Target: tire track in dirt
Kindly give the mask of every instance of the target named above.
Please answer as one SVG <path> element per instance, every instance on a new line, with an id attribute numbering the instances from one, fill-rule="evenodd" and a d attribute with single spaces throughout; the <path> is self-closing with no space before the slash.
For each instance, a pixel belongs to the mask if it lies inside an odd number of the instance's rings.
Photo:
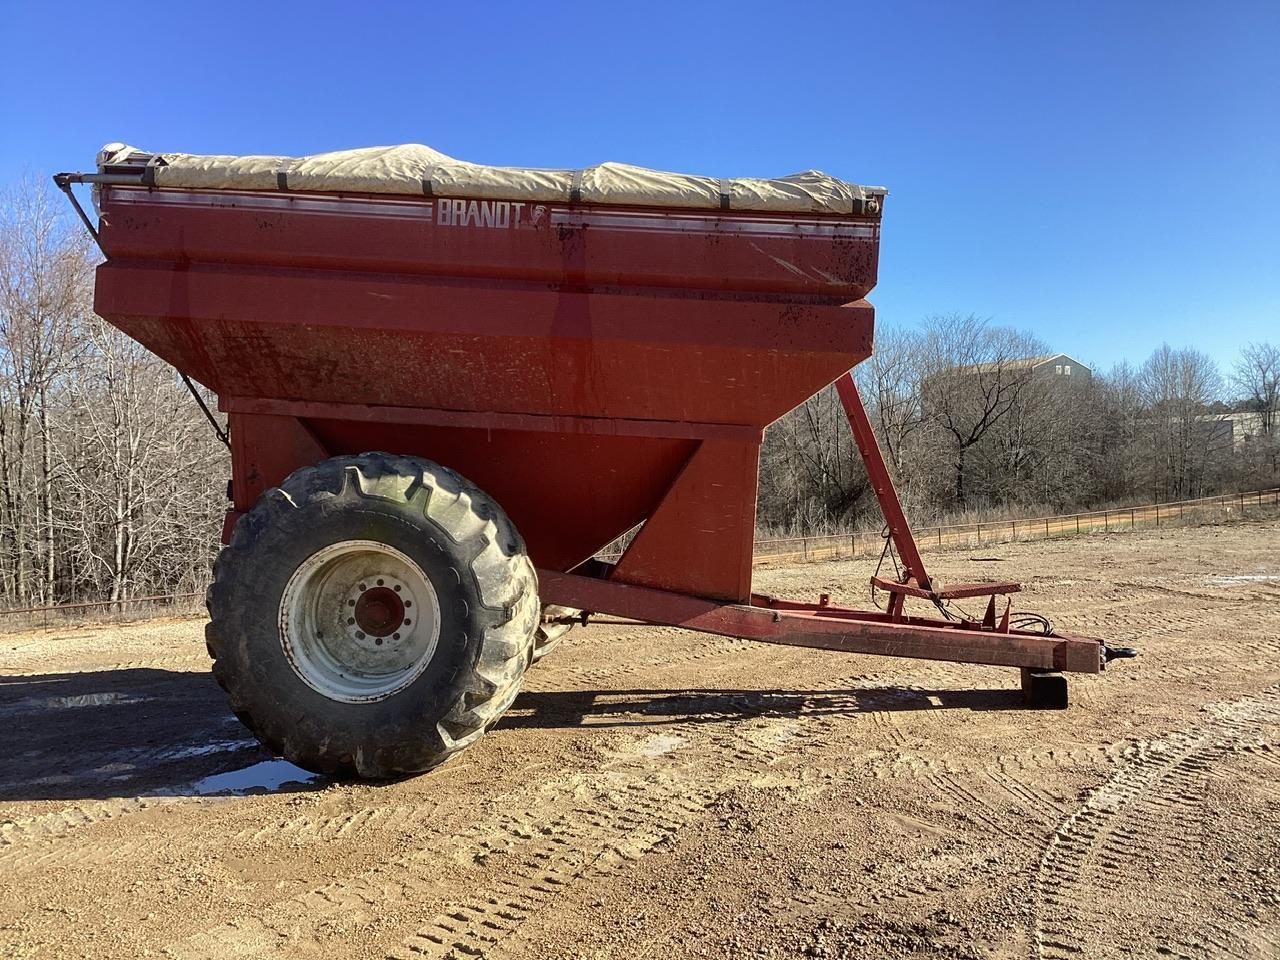
<path id="1" fill-rule="evenodd" d="M 59 811 L 0 822 L 0 864 L 12 870 L 46 869 L 84 857 L 94 859 L 94 850 L 71 847 L 61 851 L 49 851 L 49 843 L 105 821 L 140 813 L 159 804 L 184 801 L 181 787 L 153 790 L 148 797 L 116 797 L 79 801 Z M 554 660 L 528 673 L 525 689 L 541 692 L 609 682 L 655 670 L 668 670 L 709 661 L 724 663 L 745 652 L 765 653 L 769 649 L 747 640 L 701 636 L 670 628 L 643 628 L 662 631 L 664 645 L 671 640 L 686 641 L 673 649 L 661 649 L 647 657 L 614 658 L 610 664 L 581 666 Z M 195 757 L 220 753 L 253 752 L 257 742 L 248 735 L 242 738 L 184 743 L 162 747 L 116 749 L 83 754 L 76 770 L 49 782 L 58 785 L 100 781 L 103 776 L 129 779 L 155 772 L 157 767 Z M 351 813 L 345 813 L 314 822 L 302 817 L 271 823 L 253 837 L 261 843 L 293 836 L 320 838 L 341 830 L 347 833 L 402 830 L 416 825 L 409 810 L 389 817 L 382 808 L 373 806 Z M 873 689 L 893 706 L 903 697 L 923 695 L 906 687 L 899 690 L 866 675 L 834 681 L 835 690 L 847 683 L 850 689 Z M 864 711 L 895 743 L 905 742 L 896 722 L 893 709 Z M 961 668 L 940 661 L 927 666 L 938 681 L 964 684 L 973 678 Z M 194 655 L 124 662 L 87 671 L 146 668 L 172 662 L 188 663 L 198 658 Z M 638 634 L 629 632 L 610 643 L 627 646 Z M 240 730 L 238 722 L 228 716 L 227 734 Z M 1 790 L 19 781 L 0 781 Z M 24 786 L 36 782 L 22 779 Z M 212 841 L 201 837 L 201 845 Z M 104 850 L 98 860 L 109 856 Z"/>
<path id="2" fill-rule="evenodd" d="M 974 822 L 979 832 L 1011 842 L 1024 853 L 1043 854 L 1047 838 L 1056 836 L 1070 810 L 1066 799 L 1035 782 L 1051 769 L 1095 769 L 1100 762 L 1120 769 L 1134 757 L 1135 744 L 1125 742 L 1072 748 L 1052 747 L 1026 753 L 1000 756 L 991 764 L 973 763 L 970 757 L 945 755 L 928 758 L 902 751 L 895 741 L 887 752 L 878 752 L 868 758 L 873 777 L 909 777 L 928 785 L 949 801 L 955 813 Z M 887 908 L 940 892 L 943 887 L 920 878 L 918 870 L 891 877 L 880 875 L 855 897 L 807 893 L 789 897 L 780 912 L 795 915 L 816 909 L 840 912 L 853 900 L 865 911 L 883 913 Z M 1151 826 L 1171 826 L 1175 835 L 1194 836 L 1201 822 L 1190 800 L 1203 801 L 1204 791 L 1176 790 L 1174 802 L 1163 796 L 1151 798 Z M 1150 837 L 1120 826 L 1114 830 L 1115 849 L 1103 857 L 1114 875 L 1128 861 L 1137 862 L 1150 854 Z M 1280 766 L 1280 745 L 1254 739 L 1256 723 L 1241 735 L 1255 759 Z M 1081 956 L 1073 951 L 1082 945 L 1050 936 L 1045 939 L 1051 949 L 1035 955 L 1050 960 Z M 1206 935 L 1214 956 L 1245 956 L 1239 944 L 1210 932 Z M 1019 808 L 1019 816 L 1011 818 L 992 807 L 992 790 Z M 1191 765 L 1204 777 L 1213 773 L 1212 758 L 1199 758 Z M 1273 697 L 1274 703 L 1268 708 L 1270 720 L 1280 719 L 1280 697 Z M 1103 888 L 1094 883 L 1085 886 L 1086 896 Z M 1240 741 L 1221 745 L 1224 753 L 1235 749 Z M 937 859 L 955 859 L 952 853 L 942 853 Z"/>
<path id="3" fill-rule="evenodd" d="M 30 850 L 29 846 L 45 840 L 64 836 L 70 832 L 142 811 L 164 803 L 173 802 L 173 798 L 146 798 L 129 797 L 84 804 L 78 804 L 46 814 L 25 818 L 0 821 L 0 865 L 13 872 L 28 867 L 44 867 L 40 850 Z"/>
<path id="4" fill-rule="evenodd" d="M 574 806 L 549 823 L 544 809 L 534 818 L 524 817 L 497 847 L 487 840 L 493 828 L 483 823 L 470 830 L 457 850 L 466 851 L 473 837 L 480 861 L 495 855 L 505 857 L 500 875 L 488 883 L 471 882 L 469 897 L 447 901 L 435 917 L 406 936 L 393 956 L 441 957 L 501 953 L 501 945 L 554 898 L 588 878 L 601 878 L 657 847 L 693 819 L 704 816 L 720 795 L 751 779 L 778 758 L 779 745 L 795 751 L 806 742 L 827 737 L 843 715 L 888 716 L 891 711 L 874 709 L 887 698 L 895 703 L 903 697 L 900 691 L 885 692 L 876 679 L 861 675 L 833 680 L 831 692 L 816 692 L 823 702 L 796 708 L 789 695 L 759 692 L 751 706 L 766 712 L 774 698 L 787 706 L 786 712 L 753 719 L 729 719 L 728 728 L 703 736 L 706 724 L 700 720 L 663 726 L 662 738 L 680 740 L 700 748 L 696 774 L 685 769 L 683 779 L 647 778 L 605 795 L 590 806 Z M 171 948 L 177 956 L 257 955 L 288 934 L 284 929 L 268 926 L 250 931 L 246 941 L 242 928 L 230 934 L 221 926 L 213 953 L 185 952 L 191 941 Z M 349 896 L 327 889 L 325 899 L 337 904 L 350 904 Z M 431 893 L 424 889 L 411 897 L 429 901 Z M 858 695 L 872 691 L 870 703 Z"/>
<path id="5" fill-rule="evenodd" d="M 863 757 L 861 771 L 875 778 L 911 778 L 949 803 L 953 814 L 971 822 L 970 831 L 1009 842 L 1024 856 L 1039 854 L 1047 837 L 1066 811 L 1065 799 L 1030 782 L 1019 773 L 1095 765 L 1100 758 L 1119 753 L 1119 747 L 1046 748 L 1029 753 L 997 757 L 993 764 L 974 763 L 972 757 L 946 754 L 930 759 L 902 747 L 905 738 L 894 737 L 887 750 L 877 750 Z M 814 911 L 840 915 L 854 902 L 864 913 L 884 914 L 884 910 L 944 892 L 943 884 L 966 884 L 972 871 L 981 870 L 989 849 L 985 844 L 977 854 L 943 849 L 932 855 L 936 870 L 924 870 L 918 862 L 913 870 L 892 874 L 879 872 L 854 895 L 807 892 L 791 895 L 773 908 L 774 916 L 795 918 Z M 1013 818 L 996 816 L 990 791 L 1020 807 L 1020 816 Z M 939 708 L 934 715 L 935 723 L 946 723 L 946 710 Z M 954 828 L 939 825 L 939 829 L 955 833 Z M 931 716 L 912 711 L 911 717 Z"/>
<path id="6" fill-rule="evenodd" d="M 1189 844 L 1199 833 L 1207 780 L 1218 761 L 1244 746 L 1274 746 L 1280 733 L 1280 688 L 1272 688 L 1261 695 L 1210 708 L 1211 719 L 1189 730 L 1129 745 L 1114 776 L 1059 824 L 1043 850 L 1033 885 L 1035 912 L 1032 947 L 1035 960 L 1065 960 L 1087 954 L 1092 940 L 1114 921 L 1099 904 L 1100 897 L 1122 901 L 1128 888 L 1136 893 L 1147 880 L 1152 856 L 1159 854 L 1161 840 Z M 1197 942 L 1186 942 L 1171 924 L 1169 941 L 1160 950 L 1181 957 L 1227 956 L 1246 957 L 1258 947 L 1225 927 L 1197 929 Z"/>
<path id="7" fill-rule="evenodd" d="M 707 754 L 684 774 L 697 780 L 647 781 L 626 807 L 610 810 L 593 809 L 586 818 L 592 827 L 584 833 L 577 822 L 566 826 L 573 843 L 553 850 L 535 849 L 525 852 L 514 870 L 504 871 L 490 886 L 474 891 L 468 898 L 447 904 L 437 916 L 404 939 L 388 956 L 400 960 L 425 957 L 429 960 L 473 956 L 503 956 L 507 938 L 518 938 L 522 923 L 539 912 L 552 898 L 584 882 L 602 879 L 674 837 L 687 823 L 706 815 L 720 797 L 752 779 L 779 758 L 778 747 L 784 743 L 793 750 L 828 733 L 834 721 L 830 713 L 808 714 L 802 710 L 795 716 L 776 716 L 731 722 L 732 729 L 706 738 Z M 678 736 L 696 736 L 696 725 L 682 725 Z M 867 678 L 837 680 L 836 687 L 850 686 Z"/>
<path id="8" fill-rule="evenodd" d="M 376 909 L 380 915 L 441 901 L 441 891 L 474 890 L 473 895 L 461 901 L 447 901 L 439 916 L 412 936 L 413 942 L 432 943 L 432 937 L 452 936 L 451 944 L 488 944 L 492 935 L 487 930 L 508 931 L 503 924 L 521 921 L 582 871 L 588 858 L 598 857 L 642 829 L 656 839 L 702 811 L 703 793 L 649 778 L 612 788 L 603 776 L 592 779 L 593 791 L 583 802 L 581 780 L 519 816 L 480 821 L 458 834 L 430 830 L 418 839 L 419 849 L 387 865 L 328 884 L 169 945 L 167 954 L 182 958 L 264 957 L 288 947 L 295 937 L 315 937 L 316 925 L 359 919 Z M 485 886 L 476 879 L 491 858 L 504 861 L 502 875 Z"/>
<path id="9" fill-rule="evenodd" d="M 388 834 L 398 832 L 408 832 L 437 814 L 439 804 L 405 804 L 366 806 L 354 810 L 319 817 L 302 815 L 284 820 L 274 819 L 261 825 L 248 827 L 228 835 L 224 843 L 229 846 L 261 844 L 287 838 L 296 845 L 319 844 L 352 838 L 364 833 Z"/>
<path id="10" fill-rule="evenodd" d="M 46 869 L 82 859 L 108 859 L 114 852 L 79 846 L 51 852 L 48 844 L 109 820 L 116 820 L 166 804 L 192 800 L 178 787 L 157 789 L 145 797 L 127 796 L 77 801 L 60 810 L 31 817 L 0 820 L 0 864 L 10 870 Z M 526 687 L 534 691 L 556 689 L 568 683 L 600 683 L 657 668 L 675 667 L 723 657 L 741 648 L 757 645 L 730 638 L 705 639 L 695 634 L 672 631 L 693 641 L 690 647 L 639 659 L 615 660 L 610 666 L 584 667 L 546 663 L 528 674 Z M 48 781 L 53 785 L 65 786 L 79 781 L 98 783 L 104 775 L 129 777 L 130 768 L 145 775 L 166 764 L 216 753 L 252 752 L 259 749 L 256 740 L 246 733 L 242 738 L 211 741 L 193 741 L 170 746 L 105 750 L 80 755 L 76 770 Z M 314 824 L 303 817 L 274 822 L 258 831 L 254 839 L 263 842 L 292 835 L 343 835 L 376 829 L 382 832 L 409 828 L 430 816 L 423 811 L 416 821 L 411 811 L 403 809 L 397 817 L 388 816 L 382 807 L 369 807 L 354 813 L 337 815 Z M 134 661 L 84 671 L 146 668 L 169 662 L 189 663 L 195 655 Z M 0 782 L 0 790 L 20 783 L 28 786 L 40 782 L 23 779 Z M 242 730 L 235 718 L 228 717 L 228 731 Z M 211 838 L 198 838 L 202 846 L 212 842 Z"/>
<path id="11" fill-rule="evenodd" d="M 43 870 L 65 862 L 76 862 L 93 854 L 92 849 L 77 847 L 51 849 L 58 841 L 108 821 L 114 821 L 164 805 L 187 802 L 200 799 L 190 794 L 190 785 L 179 785 L 113 797 L 75 800 L 56 810 L 31 816 L 0 819 L 0 866 L 9 871 Z M 158 768 L 204 757 L 242 754 L 250 758 L 261 751 L 257 741 L 247 734 L 240 737 L 92 753 L 72 774 L 63 774 L 35 780 L 13 780 L 0 784 L 0 789 L 45 785 L 57 789 L 80 782 L 101 787 L 103 781 L 135 779 L 132 770 L 155 776 Z"/>
<path id="12" fill-rule="evenodd" d="M 910 777 L 922 782 L 982 831 L 992 832 L 1038 853 L 1046 833 L 1066 813 L 1065 798 L 1031 782 L 1031 778 L 1021 775 L 1025 770 L 1068 765 L 1063 762 L 1097 758 L 1098 747 L 1071 753 L 1053 747 L 1029 754 L 997 757 L 994 763 L 976 762 L 971 755 L 936 753 L 924 757 L 900 730 L 903 716 L 912 718 L 914 738 L 927 740 L 929 725 L 947 723 L 947 710 L 941 706 L 934 711 L 914 710 L 904 713 L 890 709 L 870 715 L 877 724 L 891 731 L 886 738 L 888 746 L 871 759 L 869 772 L 875 777 Z M 1023 815 L 1011 821 L 993 807 L 987 794 L 993 790 L 1017 806 Z M 913 695 L 923 698 L 926 691 L 910 685 L 898 691 L 898 699 Z M 957 670 L 938 670 L 939 679 L 952 679 Z"/>
<path id="13" fill-rule="evenodd" d="M 659 737 L 672 748 L 661 753 L 671 761 L 666 771 L 652 772 L 657 755 L 643 749 L 633 757 L 632 771 L 614 767 L 566 780 L 550 796 L 522 798 L 528 808 L 516 816 L 478 820 L 459 833 L 435 831 L 420 840 L 420 848 L 394 863 L 326 885 L 170 944 L 167 953 L 186 960 L 271 955 L 320 925 L 361 916 L 377 905 L 441 903 L 433 918 L 403 931 L 392 946 L 394 956 L 438 957 L 489 954 L 550 901 L 588 877 L 608 874 L 649 852 L 694 819 L 704 816 L 720 795 L 753 778 L 778 757 L 777 743 L 785 741 L 789 749 L 826 732 L 827 722 L 810 723 L 805 710 L 793 713 L 787 696 L 788 715 L 770 715 L 767 691 L 759 694 L 758 717 L 729 720 L 713 730 L 703 717 L 664 726 Z M 864 677 L 835 681 L 837 690 Z M 450 896 L 460 888 L 469 891 L 466 897 Z M 584 784 L 590 787 L 588 801 L 583 800 Z M 813 719 L 830 721 L 826 711 Z"/>
<path id="14" fill-rule="evenodd" d="M 770 649 L 750 641 L 693 634 L 673 628 L 653 627 L 611 638 L 608 645 L 625 647 L 632 656 L 615 658 L 605 665 L 577 665 L 557 658 L 529 672 L 524 686 L 533 693 L 606 683 L 656 670 L 670 670 L 706 662 L 727 663 L 748 652 L 764 654 Z M 100 823 L 148 810 L 160 803 L 181 802 L 181 788 L 161 789 L 146 797 L 120 797 L 78 801 L 65 809 L 37 816 L 0 822 L 0 863 L 18 871 L 38 864 L 42 870 L 94 852 L 71 847 L 60 853 L 48 850 L 48 843 Z M 215 752 L 255 751 L 257 742 L 247 736 L 241 740 L 184 743 L 165 747 L 105 750 L 83 755 L 77 769 L 50 782 L 62 786 L 81 781 L 97 783 L 105 776 L 127 780 L 153 772 L 156 767 Z M 384 816 L 376 806 L 351 814 L 344 814 L 314 825 L 303 818 L 277 822 L 256 839 L 265 842 L 276 836 L 324 834 L 330 830 L 403 829 L 414 825 L 407 812 L 396 818 Z M 90 668 L 86 672 L 154 667 L 169 663 L 188 664 L 204 658 L 195 654 L 153 658 Z M 973 678 L 961 668 L 940 662 L 927 665 L 938 681 L 963 684 Z M 894 710 L 871 710 L 867 714 L 893 741 L 904 742 L 893 716 Z M 834 688 L 845 682 L 867 689 L 876 688 L 890 699 L 917 694 L 889 689 L 865 676 L 834 682 Z M 650 655 L 636 658 L 633 640 L 642 636 L 649 645 Z M 238 723 L 228 717 L 228 732 L 240 730 Z M 660 631 L 660 644 L 653 644 L 652 631 Z M 30 845 L 38 847 L 28 853 L 20 848 Z M 1 790 L 14 782 L 0 783 Z"/>
<path id="15" fill-rule="evenodd" d="M 603 876 L 640 857 L 675 835 L 688 822 L 703 815 L 722 789 L 705 783 L 691 790 L 680 784 L 649 780 L 628 785 L 617 800 L 613 796 L 589 809 L 578 809 L 543 828 L 547 836 L 526 846 L 498 876 L 463 898 L 448 902 L 436 916 L 407 937 L 388 956 L 398 958 L 493 954 L 506 938 L 516 933 L 525 921 L 541 912 L 550 902 L 588 875 Z"/>

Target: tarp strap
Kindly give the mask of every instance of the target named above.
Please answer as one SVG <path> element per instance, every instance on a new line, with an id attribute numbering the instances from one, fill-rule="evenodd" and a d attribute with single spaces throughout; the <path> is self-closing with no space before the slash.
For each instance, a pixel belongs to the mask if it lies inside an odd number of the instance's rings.
<path id="1" fill-rule="evenodd" d="M 277 169 L 276 173 L 277 189 L 281 191 L 289 191 L 288 178 L 289 171 L 294 164 L 294 160 L 290 159 Z"/>
<path id="2" fill-rule="evenodd" d="M 429 176 L 428 178 L 423 178 L 421 182 L 423 194 L 427 197 L 434 197 L 434 190 L 432 180 Z"/>
<path id="3" fill-rule="evenodd" d="M 725 210 L 730 210 L 731 190 L 729 181 L 723 179 L 718 180 L 720 200 L 720 209 Z"/>
<path id="4" fill-rule="evenodd" d="M 576 204 L 581 202 L 583 169 L 575 169 L 572 174 L 570 196 L 570 203 Z"/>
<path id="5" fill-rule="evenodd" d="M 155 171 L 158 164 L 159 156 L 157 155 L 149 159 L 142 172 L 142 183 L 149 187 L 155 185 Z"/>

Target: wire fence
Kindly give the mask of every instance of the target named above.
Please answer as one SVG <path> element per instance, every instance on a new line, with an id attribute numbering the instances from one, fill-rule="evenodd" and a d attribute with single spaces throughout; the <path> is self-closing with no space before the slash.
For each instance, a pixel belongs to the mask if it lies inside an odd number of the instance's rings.
<path id="1" fill-rule="evenodd" d="M 1108 532 L 1183 523 L 1233 519 L 1246 515 L 1249 509 L 1280 507 L 1280 487 L 1264 490 L 1196 499 L 1044 517 L 979 521 L 915 529 L 915 537 L 921 549 L 1000 543 L 1103 531 Z M 0 610 L 0 631 L 69 626 L 88 620 L 110 622 L 199 613 L 203 610 L 203 591 Z M 856 531 L 845 533 L 758 539 L 754 543 L 755 562 L 789 562 L 878 556 L 883 548 L 883 534 L 879 531 Z M 600 557 L 615 560 L 617 553 Z"/>
<path id="2" fill-rule="evenodd" d="M 1106 532 L 1184 523 L 1238 518 L 1249 510 L 1280 506 L 1280 487 L 1262 490 L 1204 498 L 1043 517 L 978 521 L 914 529 L 915 537 L 921 549 L 963 546 L 1099 532 Z M 756 562 L 788 562 L 863 556 L 879 556 L 884 542 L 881 531 L 859 531 L 836 534 L 756 539 L 754 555 Z"/>
<path id="3" fill-rule="evenodd" d="M 116 622 L 152 619 L 168 616 L 190 615 L 203 611 L 204 591 L 194 591 L 181 593 L 133 597 L 114 600 L 87 601 L 45 606 L 33 606 L 0 610 L 0 632 L 34 629 L 52 629 L 75 626 L 87 622 Z"/>

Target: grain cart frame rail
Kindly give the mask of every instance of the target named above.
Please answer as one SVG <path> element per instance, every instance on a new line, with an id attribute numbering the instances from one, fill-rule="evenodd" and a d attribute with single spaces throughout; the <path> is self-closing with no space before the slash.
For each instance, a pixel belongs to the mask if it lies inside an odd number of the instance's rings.
<path id="1" fill-rule="evenodd" d="M 525 667 L 574 623 L 598 614 L 783 645 L 1019 668 L 1030 702 L 1066 707 L 1065 672 L 1098 673 L 1115 654 L 1095 638 L 1019 628 L 1009 600 L 1018 583 L 940 584 L 925 568 L 850 371 L 871 353 L 874 310 L 863 298 L 875 286 L 884 190 L 854 187 L 844 212 L 734 209 L 722 180 L 720 209 L 581 201 L 577 176 L 571 197 L 486 213 L 424 186 L 422 196 L 292 190 L 288 170 L 251 189 L 156 185 L 157 157 L 147 155 L 56 178 L 107 257 L 96 273 L 95 309 L 101 316 L 216 393 L 228 421 L 233 472 L 223 551 L 210 593 L 210 651 L 235 709 L 267 745 L 313 770 L 379 777 L 427 769 L 484 733 L 511 703 Z M 762 596 L 751 585 L 759 452 L 765 426 L 834 381 L 902 567 L 898 579 L 870 578 L 889 598 L 884 612 Z M 431 727 L 432 748 L 417 749 L 394 704 L 411 705 Z M 592 559 L 609 541 L 639 527 L 614 564 Z M 71 187 L 92 183 L 100 216 L 96 229 Z M 987 598 L 981 618 L 952 614 L 950 600 Z M 907 614 L 908 599 L 931 603 L 942 617 Z M 451 687 L 448 702 L 437 702 L 432 684 Z M 273 682 L 289 688 L 271 705 Z"/>

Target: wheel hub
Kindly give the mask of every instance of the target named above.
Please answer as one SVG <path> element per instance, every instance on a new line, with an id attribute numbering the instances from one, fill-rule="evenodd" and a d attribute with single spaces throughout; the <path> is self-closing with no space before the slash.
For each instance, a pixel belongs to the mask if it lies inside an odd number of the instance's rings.
<path id="1" fill-rule="evenodd" d="M 391 546 L 373 541 L 343 541 L 321 549 L 303 562 L 293 574 L 282 596 L 280 608 L 280 633 L 283 650 L 294 670 L 309 686 L 331 699 L 347 702 L 364 702 L 384 699 L 407 687 L 422 673 L 435 651 L 439 636 L 439 602 L 431 582 L 411 558 Z"/>
<path id="2" fill-rule="evenodd" d="M 356 622 L 365 633 L 378 637 L 385 637 L 397 631 L 403 623 L 405 607 L 393 588 L 381 586 L 365 590 L 358 599 L 354 608 Z"/>

